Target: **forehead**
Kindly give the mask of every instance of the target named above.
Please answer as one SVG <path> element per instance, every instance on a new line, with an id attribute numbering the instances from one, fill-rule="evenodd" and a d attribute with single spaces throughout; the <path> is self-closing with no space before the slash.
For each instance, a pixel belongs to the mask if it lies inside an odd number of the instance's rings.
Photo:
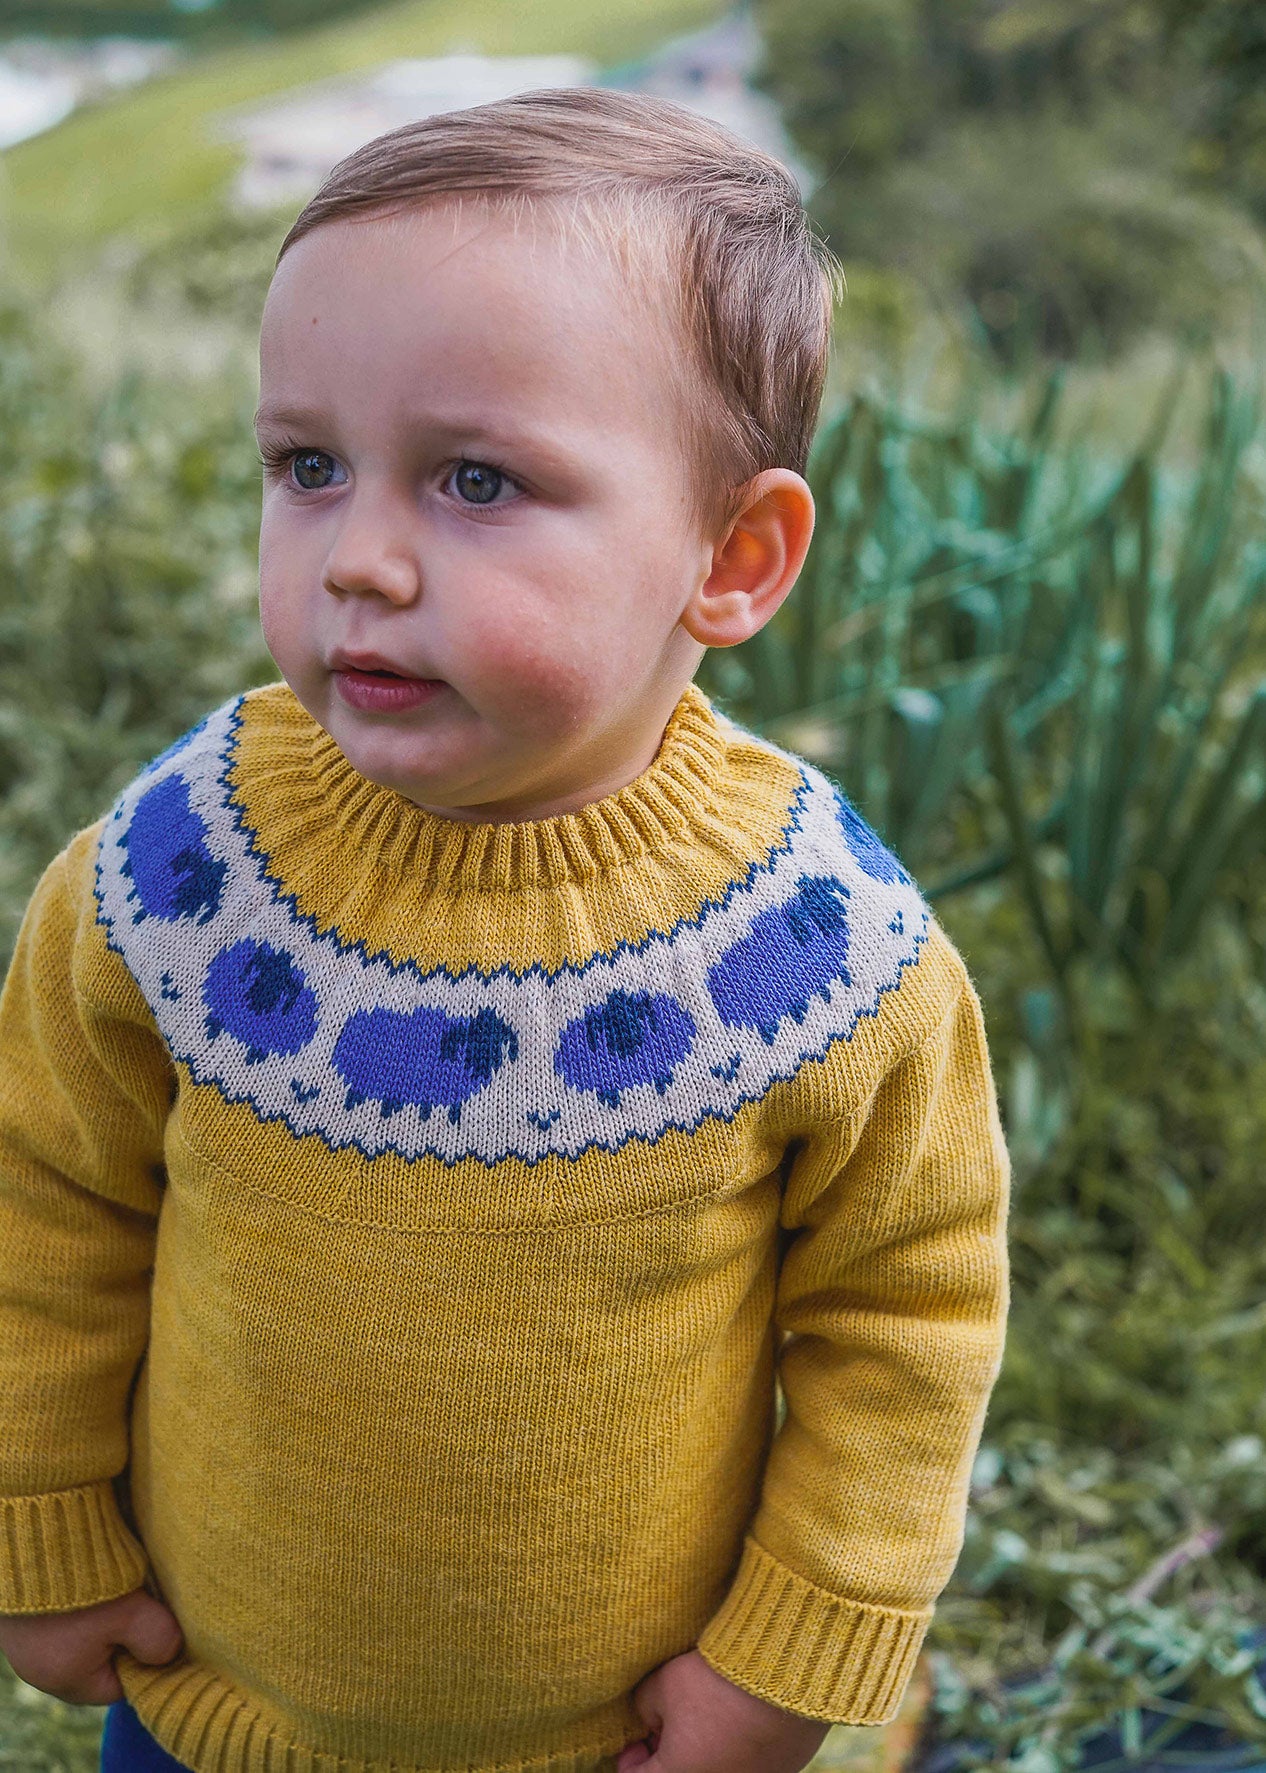
<path id="1" fill-rule="evenodd" d="M 265 306 L 260 339 L 261 389 L 266 407 L 273 393 L 309 407 L 325 402 L 385 414 L 420 391 L 579 418 L 634 424 L 663 416 L 663 404 L 680 382 L 679 345 L 652 267 L 618 240 L 606 244 L 589 225 L 534 208 L 506 213 L 479 203 L 447 203 L 390 215 L 325 222 L 297 241 L 278 267 Z"/>

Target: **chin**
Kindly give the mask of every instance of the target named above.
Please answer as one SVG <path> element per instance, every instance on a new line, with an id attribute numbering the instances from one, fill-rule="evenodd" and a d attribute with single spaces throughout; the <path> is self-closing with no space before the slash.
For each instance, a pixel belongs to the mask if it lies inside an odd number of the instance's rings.
<path id="1" fill-rule="evenodd" d="M 355 714 L 344 711 L 342 720 L 337 718 L 329 731 L 353 767 L 365 778 L 381 787 L 396 791 L 411 800 L 429 800 L 443 792 L 443 782 L 430 774 L 422 760 L 411 760 L 402 745 L 400 735 L 386 730 L 368 732 L 358 725 Z"/>

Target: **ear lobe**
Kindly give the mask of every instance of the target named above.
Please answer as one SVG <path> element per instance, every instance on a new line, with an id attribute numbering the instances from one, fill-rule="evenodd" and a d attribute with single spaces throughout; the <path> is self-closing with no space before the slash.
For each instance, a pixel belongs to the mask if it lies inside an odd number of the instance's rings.
<path id="1" fill-rule="evenodd" d="M 814 528 L 814 501 L 806 480 L 789 469 L 770 469 L 755 476 L 746 487 L 742 507 L 713 549 L 711 568 L 680 617 L 681 624 L 694 639 L 708 647 L 734 646 L 758 631 L 771 619 L 799 576 Z"/>

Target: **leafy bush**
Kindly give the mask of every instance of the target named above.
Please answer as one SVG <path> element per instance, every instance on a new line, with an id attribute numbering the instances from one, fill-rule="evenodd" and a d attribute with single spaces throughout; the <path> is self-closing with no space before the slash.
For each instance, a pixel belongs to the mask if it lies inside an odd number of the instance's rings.
<path id="1" fill-rule="evenodd" d="M 258 470 L 243 430 L 243 391 L 201 385 L 182 392 L 129 377 L 100 398 L 86 392 L 77 364 L 36 334 L 24 312 L 12 305 L 0 311 L 0 430 L 20 448 L 0 491 L 0 949 L 6 957 L 33 879 L 73 830 L 94 820 L 137 769 L 215 703 L 245 684 L 276 678 L 257 621 Z"/>
<path id="2" fill-rule="evenodd" d="M 931 1630 L 939 1753 L 924 1751 L 928 1773 L 972 1767 L 1058 1773 L 1115 1718 L 1129 1740 L 1147 1712 L 1177 1734 L 1209 1729 L 1245 1743 L 1266 1744 L 1266 1704 L 1249 1635 L 1266 1616 L 1266 1393 L 1261 1356 L 1266 1257 L 1260 1238 L 1260 1164 L 1266 1144 L 1266 920 L 1259 892 L 1247 917 L 1239 907 L 1247 876 L 1214 911 L 1189 958 L 1159 981 L 1150 1014 L 1112 989 L 1086 999 L 1093 1010 L 1074 1104 L 1040 1162 L 1019 1162 L 1011 1244 L 1014 1304 L 1007 1351 L 977 1460 L 964 1551 Z M 947 910 L 983 994 L 999 1076 L 1009 1079 L 1027 1051 L 1015 1001 L 1040 962 L 1017 906 L 996 889 L 976 890 Z"/>

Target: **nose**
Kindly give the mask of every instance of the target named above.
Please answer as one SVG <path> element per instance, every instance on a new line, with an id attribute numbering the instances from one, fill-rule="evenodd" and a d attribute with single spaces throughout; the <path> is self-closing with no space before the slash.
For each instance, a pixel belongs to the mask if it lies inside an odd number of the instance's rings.
<path id="1" fill-rule="evenodd" d="M 394 604 L 404 605 L 416 599 L 421 587 L 413 529 L 417 515 L 411 510 L 405 515 L 396 503 L 385 496 L 372 497 L 362 488 L 349 502 L 325 561 L 322 586 L 333 595 L 367 592 L 378 594 Z"/>

